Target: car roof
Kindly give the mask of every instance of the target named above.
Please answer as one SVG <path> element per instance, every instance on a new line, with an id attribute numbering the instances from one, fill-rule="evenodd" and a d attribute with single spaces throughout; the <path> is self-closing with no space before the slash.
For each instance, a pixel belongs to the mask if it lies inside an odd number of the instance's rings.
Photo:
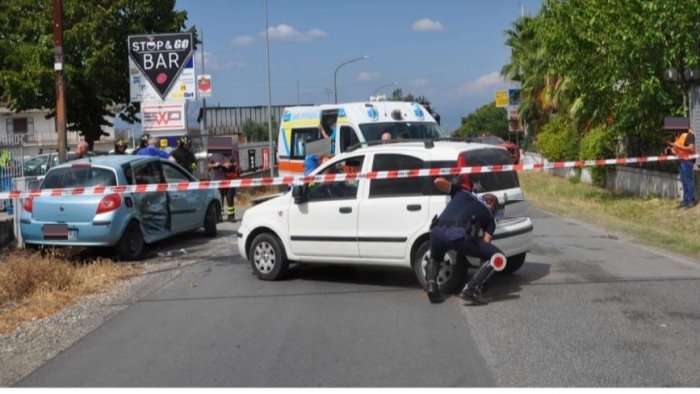
<path id="1" fill-rule="evenodd" d="M 100 156 L 96 156 L 68 161 L 52 168 L 56 168 L 69 167 L 74 164 L 78 164 L 85 163 L 105 166 L 115 168 L 121 167 L 123 164 L 130 163 L 138 163 L 158 159 L 160 158 L 149 156 L 127 155 L 102 155 Z"/>
<path id="2" fill-rule="evenodd" d="M 455 157 L 461 152 L 479 149 L 503 149 L 493 145 L 475 142 L 451 141 L 428 141 L 410 140 L 405 142 L 397 141 L 392 141 L 391 143 L 381 144 L 381 143 L 365 147 L 361 147 L 355 150 L 342 154 L 345 155 L 351 155 L 354 153 L 397 153 L 409 151 L 429 151 L 433 157 Z"/>

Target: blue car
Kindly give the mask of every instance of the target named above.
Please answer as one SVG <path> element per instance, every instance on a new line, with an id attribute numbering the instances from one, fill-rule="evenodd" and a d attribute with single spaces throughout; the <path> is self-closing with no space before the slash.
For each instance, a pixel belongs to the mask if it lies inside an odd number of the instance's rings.
<path id="1" fill-rule="evenodd" d="M 218 189 L 201 190 L 50 197 L 30 197 L 25 199 L 20 216 L 21 234 L 27 246 L 67 246 L 114 247 L 122 260 L 137 260 L 141 258 L 147 244 L 202 227 L 206 236 L 216 236 L 221 209 Z M 120 156 L 102 156 L 76 160 L 53 167 L 47 173 L 40 186 L 41 189 L 192 182 L 198 180 L 177 164 L 157 157 L 124 155 Z"/>

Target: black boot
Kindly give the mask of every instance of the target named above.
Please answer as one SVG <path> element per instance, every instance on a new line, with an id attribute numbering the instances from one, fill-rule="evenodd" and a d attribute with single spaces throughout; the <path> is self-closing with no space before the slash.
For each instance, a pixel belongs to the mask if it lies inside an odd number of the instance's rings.
<path id="1" fill-rule="evenodd" d="M 471 301 L 473 304 L 482 305 L 486 303 L 480 298 L 486 281 L 489 279 L 493 272 L 493 269 L 488 261 L 479 268 L 479 269 L 464 287 L 459 296 L 461 298 L 467 301 Z"/>
<path id="2" fill-rule="evenodd" d="M 430 259 L 426 267 L 426 271 L 427 291 L 429 299 L 431 303 L 440 303 L 444 301 L 444 298 L 441 293 L 437 281 L 439 270 L 440 262 L 434 259 Z"/>

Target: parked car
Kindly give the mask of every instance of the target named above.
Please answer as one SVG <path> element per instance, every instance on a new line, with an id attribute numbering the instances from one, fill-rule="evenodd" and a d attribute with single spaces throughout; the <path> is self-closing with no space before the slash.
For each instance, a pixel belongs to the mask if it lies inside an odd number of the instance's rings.
<path id="1" fill-rule="evenodd" d="M 434 176 L 394 179 L 369 179 L 364 177 L 353 180 L 294 186 L 289 192 L 251 207 L 245 212 L 237 234 L 239 254 L 250 261 L 253 272 L 262 280 L 275 280 L 283 277 L 291 262 L 397 266 L 413 269 L 420 283 L 425 285 L 425 267 L 429 257 L 429 227 L 432 218 L 442 212 L 450 198 L 433 185 Z M 311 175 L 432 168 L 450 168 L 460 166 L 510 164 L 513 158 L 506 150 L 489 145 L 449 141 L 411 141 L 369 146 L 341 154 L 322 164 Z M 504 208 L 503 217 L 498 219 L 494 242 L 509 259 L 505 273 L 513 273 L 523 265 L 533 240 L 533 224 L 528 215 L 529 204 L 524 199 L 516 172 L 495 172 L 466 175 L 476 193 L 495 193 Z M 464 257 L 450 253 L 442 264 L 438 280 L 442 292 L 452 292 L 462 285 L 466 276 L 467 262 Z M 482 262 L 469 258 L 470 265 L 478 267 Z"/>
<path id="2" fill-rule="evenodd" d="M 137 260 L 143 255 L 145 245 L 181 233 L 203 227 L 206 236 L 215 236 L 221 210 L 217 189 L 184 191 L 172 190 L 165 192 L 131 193 L 99 195 L 80 195 L 57 197 L 29 197 L 25 199 L 20 217 L 21 235 L 28 246 L 52 245 L 64 246 L 114 247 L 121 258 L 127 260 Z M 121 156 L 110 155 L 72 161 L 50 168 L 40 185 L 40 189 L 192 182 L 198 180 L 178 165 L 156 157 L 125 155 Z"/>
<path id="3" fill-rule="evenodd" d="M 43 176 L 51 168 L 59 164 L 59 157 L 57 152 L 43 154 L 37 155 L 30 158 L 24 162 L 24 176 Z M 66 157 L 67 161 L 76 160 L 77 157 L 75 152 L 67 152 Z M 88 157 L 94 157 L 106 154 L 103 152 L 88 152 Z"/>
<path id="4" fill-rule="evenodd" d="M 477 142 L 492 145 L 500 146 L 504 148 L 510 152 L 513 158 L 513 164 L 520 164 L 520 155 L 521 157 L 519 146 L 509 141 L 506 141 L 499 137 L 494 135 L 487 135 L 485 136 L 473 137 L 469 137 L 467 141 L 473 142 Z"/>

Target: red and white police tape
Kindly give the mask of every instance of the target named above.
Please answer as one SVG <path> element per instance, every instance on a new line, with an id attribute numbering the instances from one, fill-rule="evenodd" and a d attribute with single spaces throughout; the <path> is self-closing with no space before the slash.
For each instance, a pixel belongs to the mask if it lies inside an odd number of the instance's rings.
<path id="1" fill-rule="evenodd" d="M 227 188 L 244 188 L 286 184 L 321 183 L 353 180 L 362 178 L 373 179 L 395 179 L 428 176 L 436 176 L 533 170 L 556 169 L 644 163 L 679 160 L 678 156 L 651 156 L 642 157 L 569 161 L 542 163 L 441 168 L 380 171 L 354 174 L 333 174 L 310 176 L 295 176 L 251 178 L 228 180 L 151 184 L 85 187 L 57 189 L 38 189 L 25 192 L 18 191 L 0 192 L 0 200 L 33 197 L 99 195 L 117 193 L 137 193 L 196 190 Z M 699 158 L 700 154 L 694 154 L 689 158 Z"/>

